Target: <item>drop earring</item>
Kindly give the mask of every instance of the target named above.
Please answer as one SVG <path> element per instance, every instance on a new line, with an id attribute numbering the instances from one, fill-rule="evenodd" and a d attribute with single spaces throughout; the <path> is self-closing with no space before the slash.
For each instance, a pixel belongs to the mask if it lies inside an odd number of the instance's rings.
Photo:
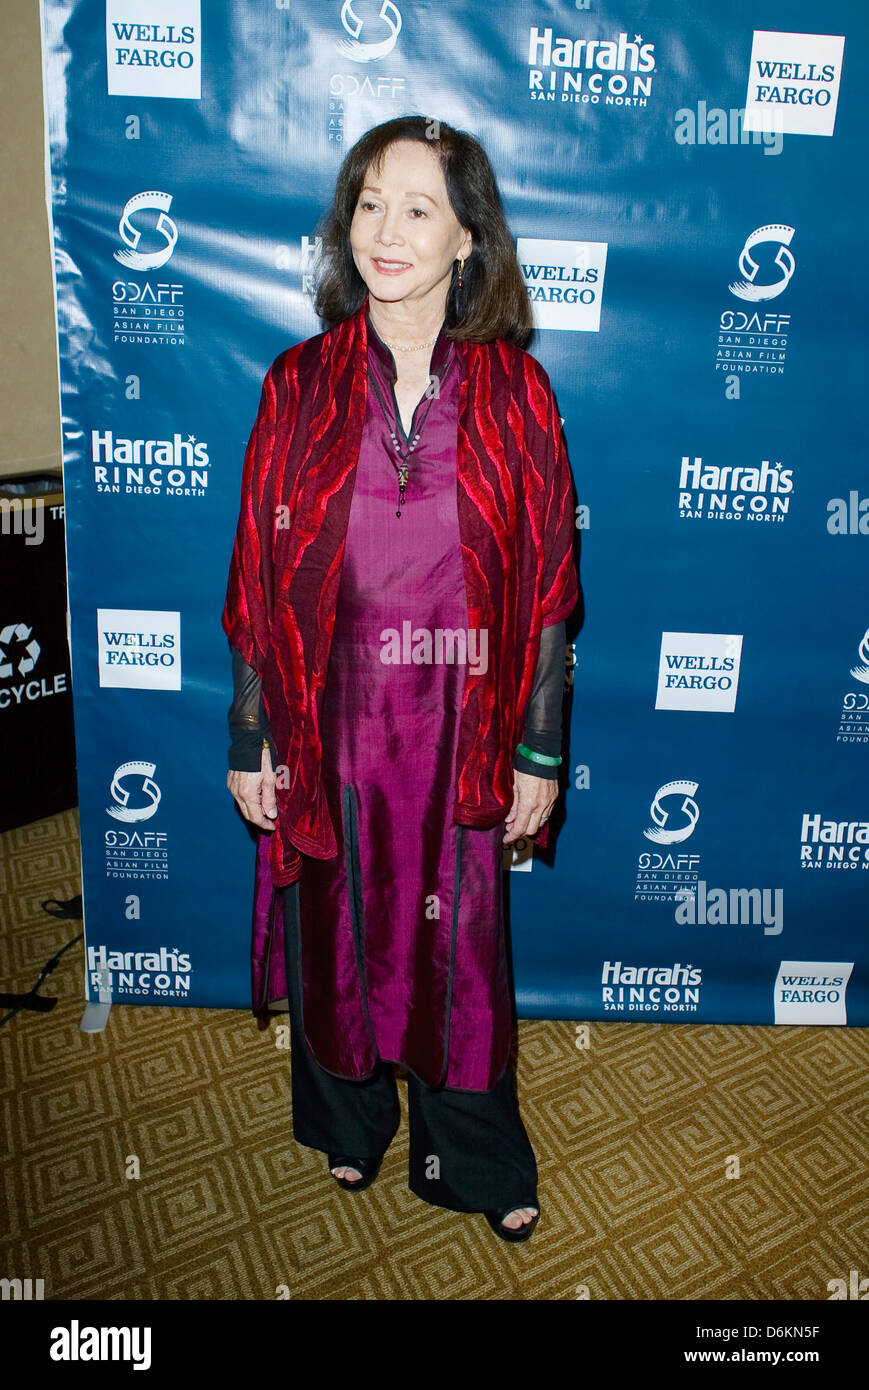
<path id="1" fill-rule="evenodd" d="M 460 260 L 459 273 L 457 283 L 458 288 L 461 288 L 463 284 L 463 270 L 465 257 L 461 257 Z"/>

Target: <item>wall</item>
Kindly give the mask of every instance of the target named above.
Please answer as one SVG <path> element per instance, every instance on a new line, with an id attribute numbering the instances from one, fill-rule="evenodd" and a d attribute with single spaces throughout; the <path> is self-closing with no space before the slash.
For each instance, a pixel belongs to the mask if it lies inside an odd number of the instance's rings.
<path id="1" fill-rule="evenodd" d="M 39 7 L 36 0 L 4 7 L 3 24 L 4 37 L 3 74 L 0 84 L 0 120 L 3 132 L 4 157 L 0 165 L 0 290 L 4 332 L 3 371 L 0 375 L 0 477 L 61 470 L 61 454 L 56 335 L 45 190 L 43 102 L 41 69 Z"/>

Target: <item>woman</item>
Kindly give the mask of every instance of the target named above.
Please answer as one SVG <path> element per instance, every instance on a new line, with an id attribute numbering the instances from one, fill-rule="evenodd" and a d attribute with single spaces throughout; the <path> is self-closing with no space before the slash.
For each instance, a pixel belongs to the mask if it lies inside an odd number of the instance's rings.
<path id="1" fill-rule="evenodd" d="M 290 1014 L 294 1136 L 325 1153 L 341 1187 L 361 1189 L 373 1179 L 400 1117 L 392 1062 L 408 1070 L 411 1188 L 422 1200 L 458 1211 L 483 1213 L 500 1238 L 526 1240 L 538 1221 L 536 1160 L 518 1111 L 510 1057 L 512 1020 L 501 894 L 502 846 L 544 829 L 557 795 L 566 619 L 578 600 L 571 479 L 555 400 L 545 370 L 522 349 L 532 329 L 530 307 L 489 160 L 476 140 L 441 123 L 407 115 L 367 131 L 344 159 L 323 233 L 316 307 L 328 330 L 281 353 L 268 371 L 244 463 L 241 506 L 222 620 L 234 654 L 229 788 L 246 819 L 269 833 L 268 872 L 283 935 Z"/>

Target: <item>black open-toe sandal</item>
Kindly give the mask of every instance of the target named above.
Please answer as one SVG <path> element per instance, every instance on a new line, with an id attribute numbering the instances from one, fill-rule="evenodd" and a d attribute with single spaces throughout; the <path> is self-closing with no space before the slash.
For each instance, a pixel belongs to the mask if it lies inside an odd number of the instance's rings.
<path id="1" fill-rule="evenodd" d="M 368 1157 L 351 1156 L 329 1153 L 328 1160 L 330 1174 L 338 1185 L 347 1190 L 361 1190 L 368 1186 L 375 1178 L 382 1162 L 383 1155 Z M 337 1167 L 352 1167 L 361 1174 L 360 1180 L 355 1181 L 337 1176 L 330 1171 Z"/>
<path id="2" fill-rule="evenodd" d="M 527 1240 L 533 1232 L 539 1220 L 540 1212 L 538 1207 L 537 1213 L 530 1221 L 515 1229 L 505 1227 L 502 1223 L 506 1216 L 522 1207 L 538 1206 L 536 1201 L 520 1203 L 498 1210 L 487 1210 L 483 1213 L 488 1223 L 495 1233 L 501 1238 L 508 1241 L 514 1242 Z"/>

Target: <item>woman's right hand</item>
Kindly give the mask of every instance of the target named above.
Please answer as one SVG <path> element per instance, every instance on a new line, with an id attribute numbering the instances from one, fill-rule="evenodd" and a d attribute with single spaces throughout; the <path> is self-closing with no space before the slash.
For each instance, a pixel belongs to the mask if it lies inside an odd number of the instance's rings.
<path id="1" fill-rule="evenodd" d="M 245 819 L 265 830 L 274 830 L 277 814 L 275 791 L 276 778 L 273 772 L 269 746 L 264 746 L 262 750 L 262 765 L 259 773 L 230 770 L 227 777 L 227 786 Z"/>

